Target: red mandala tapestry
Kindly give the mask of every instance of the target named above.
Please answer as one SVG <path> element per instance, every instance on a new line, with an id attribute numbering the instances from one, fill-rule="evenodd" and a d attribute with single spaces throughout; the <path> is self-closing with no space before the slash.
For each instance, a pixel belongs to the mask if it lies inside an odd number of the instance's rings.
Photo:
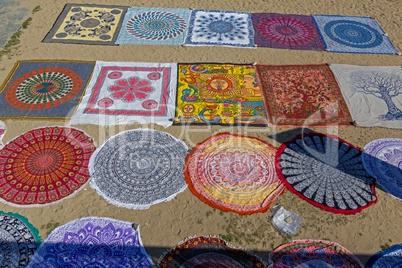
<path id="1" fill-rule="evenodd" d="M 214 207 L 222 210 L 235 212 L 239 214 L 244 215 L 267 211 L 272 203 L 283 193 L 284 187 L 275 171 L 275 154 L 277 149 L 264 141 L 259 139 L 245 136 L 226 133 L 220 133 L 199 144 L 194 148 L 194 152 L 188 155 L 186 160 L 185 173 L 186 179 L 190 190 L 199 198 L 204 202 Z"/>
<path id="2" fill-rule="evenodd" d="M 64 198 L 72 194 L 85 184 L 89 178 L 88 165 L 90 157 L 94 151 L 95 147 L 92 139 L 83 132 L 77 129 L 64 127 L 46 127 L 32 130 L 14 139 L 4 146 L 0 151 L 0 197 L 6 202 L 21 206 L 40 205 L 54 202 Z"/>
<path id="3" fill-rule="evenodd" d="M 256 65 L 258 75 L 262 86 L 264 90 L 263 94 L 268 115 L 271 124 L 285 126 L 316 126 L 339 125 L 349 125 L 352 120 L 349 111 L 336 80 L 328 66 L 325 64 L 314 64 L 312 65 Z"/>

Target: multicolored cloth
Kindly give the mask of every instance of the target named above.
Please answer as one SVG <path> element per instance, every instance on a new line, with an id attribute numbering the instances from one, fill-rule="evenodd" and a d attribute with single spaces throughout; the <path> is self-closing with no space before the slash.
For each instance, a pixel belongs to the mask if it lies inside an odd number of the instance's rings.
<path id="1" fill-rule="evenodd" d="M 194 46 L 214 46 L 218 45 L 222 46 L 243 47 L 254 47 L 254 32 L 251 19 L 251 13 L 245 12 L 224 11 L 218 10 L 192 10 L 187 38 L 186 37 L 185 45 Z"/>
<path id="2" fill-rule="evenodd" d="M 402 139 L 384 138 L 386 139 L 381 139 L 375 140 L 369 143 L 364 147 L 363 162 L 365 168 L 375 178 L 377 183 L 383 190 L 402 201 Z"/>
<path id="3" fill-rule="evenodd" d="M 347 142 L 335 136 L 316 133 L 300 135 L 292 140 L 281 145 L 276 155 L 276 169 L 280 178 L 289 190 L 313 205 L 330 212 L 344 214 L 354 214 L 374 204 L 377 200 L 375 189 L 375 180 L 365 169 L 362 162 L 362 153 L 358 148 Z"/>
<path id="4" fill-rule="evenodd" d="M 259 268 L 265 267 L 263 263 L 255 256 L 249 253 L 239 249 L 235 249 L 227 246 L 225 241 L 219 238 L 201 236 L 189 239 L 181 243 L 167 253 L 161 256 L 158 262 L 161 268 L 199 267 L 210 267 L 231 268 L 236 267 Z"/>
<path id="5" fill-rule="evenodd" d="M 2 139 L 6 131 L 6 127 L 4 123 L 1 120 L 0 123 L 0 149 L 4 146 L 2 142 Z"/>
<path id="6" fill-rule="evenodd" d="M 351 113 L 353 119 L 356 125 L 364 127 L 372 127 L 376 126 L 402 129 L 402 70 L 400 66 L 360 66 L 331 64 L 330 67 L 334 74 L 340 86 L 343 95 Z"/>
<path id="7" fill-rule="evenodd" d="M 186 160 L 185 171 L 186 179 L 190 189 L 193 193 L 204 202 L 213 207 L 226 211 L 231 211 L 240 214 L 250 214 L 267 211 L 271 205 L 284 190 L 284 187 L 277 175 L 275 171 L 275 154 L 277 149 L 263 141 L 256 138 L 226 133 L 221 133 L 210 138 L 196 146 L 193 153 L 189 154 Z"/>
<path id="8" fill-rule="evenodd" d="M 260 84 L 263 89 L 266 107 L 270 123 L 274 125 L 287 126 L 317 126 L 340 125 L 350 125 L 352 119 L 337 83 L 327 64 L 315 64 L 313 65 L 256 65 L 257 72 L 259 77 Z"/>
<path id="9" fill-rule="evenodd" d="M 173 63 L 147 63 L 125 62 L 106 62 L 98 61 L 96 64 L 90 83 L 89 83 L 84 96 L 76 112 L 71 120 L 71 124 L 90 124 L 107 125 L 124 124 L 136 122 L 145 124 L 150 123 L 155 123 L 166 127 L 172 124 L 175 111 L 177 65 Z"/>
<path id="10" fill-rule="evenodd" d="M 371 257 L 367 263 L 366 262 L 365 268 L 394 268 L 401 267 L 402 259 L 402 244 L 398 244 L 400 245 L 395 245 L 388 248 L 382 251 L 377 252 L 376 254 Z"/>
<path id="11" fill-rule="evenodd" d="M 310 50 L 318 50 L 322 51 L 325 49 L 324 44 L 317 29 L 312 16 L 304 15 L 270 13 L 252 13 L 252 20 L 255 33 L 254 43 L 258 47 L 265 47 L 287 49 Z"/>
<path id="12" fill-rule="evenodd" d="M 91 158 L 90 165 L 91 181 L 90 185 L 109 202 L 115 205 L 132 209 L 147 209 L 152 205 L 161 202 L 171 200 L 179 193 L 183 191 L 187 188 L 183 173 L 183 168 L 188 149 L 184 142 L 175 138 L 168 133 L 147 129 L 138 129 L 123 132 L 110 138 L 99 148 L 96 151 Z"/>
<path id="13" fill-rule="evenodd" d="M 272 251 L 269 256 L 269 268 L 287 268 L 324 267 L 329 268 L 333 267 L 352 268 L 363 268 L 362 264 L 357 257 L 356 257 L 349 251 L 347 249 L 336 243 L 328 241 L 316 240 L 294 240 L 286 244 L 281 245 Z"/>
<path id="14" fill-rule="evenodd" d="M 0 118 L 56 118 L 63 119 L 72 114 L 81 97 L 84 88 L 91 74 L 94 64 L 91 62 L 73 62 L 61 61 L 57 62 L 35 61 L 18 61 L 9 75 L 0 93 Z"/>
<path id="15" fill-rule="evenodd" d="M 53 230 L 43 243 L 41 244 L 27 268 L 48 268 L 71 267 L 95 267 L 104 268 L 108 267 L 119 268 L 135 267 L 142 268 L 150 268 L 153 264 L 151 258 L 146 252 L 141 240 L 139 229 L 133 229 L 133 223 L 104 218 L 89 217 L 79 219 L 68 223 Z"/>
<path id="16" fill-rule="evenodd" d="M 29 131 L 17 137 L 6 144 L 0 151 L 0 197 L 2 201 L 14 206 L 34 206 L 43 205 L 56 202 L 73 194 L 83 186 L 89 178 L 88 163 L 91 155 L 95 149 L 93 140 L 83 132 L 77 129 L 65 127 L 45 127 Z"/>
<path id="17" fill-rule="evenodd" d="M 28 221 L 28 219 L 18 214 L 4 212 L 0 211 L 0 263 L 1 267 L 14 268 L 25 268 L 31 260 L 34 254 L 34 253 L 41 241 L 38 230 Z"/>
<path id="18" fill-rule="evenodd" d="M 191 12 L 190 9 L 157 8 L 151 7 L 143 8 L 139 7 L 134 7 L 128 9 L 124 19 L 123 26 L 120 31 L 116 44 L 133 44 L 156 45 L 180 45 L 184 44 L 184 40 L 188 29 L 188 23 Z"/>
<path id="19" fill-rule="evenodd" d="M 398 52 L 392 44 L 390 40 L 375 19 L 368 17 L 347 16 L 333 15 L 314 15 L 313 17 L 316 24 L 324 41 L 325 45 L 327 51 L 335 52 L 350 53 L 388 54 L 398 54 Z"/>
<path id="20" fill-rule="evenodd" d="M 50 32 L 48 33 L 43 42 L 74 43 L 85 44 L 114 45 L 121 27 L 122 21 L 128 8 L 123 6 L 101 5 L 67 4 L 64 8 Z"/>
<path id="21" fill-rule="evenodd" d="M 252 65 L 216 64 L 179 64 L 178 82 L 177 105 L 176 116 L 174 122 L 179 123 L 226 124 L 267 125 L 266 114 L 261 89 L 259 85 L 255 69 Z"/>

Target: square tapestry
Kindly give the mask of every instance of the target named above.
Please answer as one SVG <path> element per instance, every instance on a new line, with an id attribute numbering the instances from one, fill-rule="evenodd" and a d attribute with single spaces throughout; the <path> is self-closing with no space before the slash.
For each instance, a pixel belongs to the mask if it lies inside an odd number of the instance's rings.
<path id="1" fill-rule="evenodd" d="M 190 9 L 157 8 L 152 7 L 148 8 L 133 7 L 128 9 L 124 19 L 123 25 L 120 31 L 116 44 L 132 44 L 155 45 L 180 45 L 184 44 L 184 39 L 187 33 L 188 27 L 188 21 L 191 13 Z"/>
<path id="2" fill-rule="evenodd" d="M 317 64 L 315 65 L 256 65 L 257 70 L 260 81 L 262 87 L 270 123 L 280 126 L 317 126 L 340 125 L 350 125 L 352 120 L 346 104 L 334 76 L 329 68 L 327 64 Z"/>
<path id="3" fill-rule="evenodd" d="M 0 89 L 0 118 L 8 119 L 11 118 L 53 118 L 58 119 L 71 116 L 79 102 L 85 87 L 94 67 L 94 62 L 64 61 L 54 61 L 50 62 L 44 61 L 18 61 Z"/>
<path id="4" fill-rule="evenodd" d="M 267 125 L 266 114 L 262 96 L 255 69 L 253 65 L 215 64 L 179 64 L 179 75 L 177 99 L 177 105 L 175 123 L 228 124 Z"/>
<path id="5" fill-rule="evenodd" d="M 400 66 L 358 66 L 338 64 L 331 64 L 330 67 L 339 83 L 341 91 L 345 99 L 351 113 L 353 119 L 358 126 L 367 127 L 376 127 L 374 126 L 402 129 L 402 70 Z"/>
<path id="6" fill-rule="evenodd" d="M 98 61 L 95 66 L 94 73 L 83 98 L 76 112 L 71 119 L 71 124 L 87 124 L 110 125 L 123 124 L 136 122 L 145 124 L 150 123 L 155 123 L 166 127 L 172 124 L 175 108 L 177 69 L 177 64 L 173 63 L 147 63 L 125 62 L 106 62 Z"/>
<path id="7" fill-rule="evenodd" d="M 193 10 L 190 17 L 189 30 L 186 40 L 186 45 L 201 46 L 213 46 L 215 45 L 241 47 L 254 47 L 254 32 L 251 19 L 251 13 L 245 12 L 222 11 L 214 10 Z"/>
<path id="8" fill-rule="evenodd" d="M 324 44 L 319 33 L 312 16 L 303 15 L 268 13 L 252 13 L 252 20 L 255 33 L 254 42 L 257 47 L 265 47 L 286 49 L 313 50 L 317 50 L 324 51 Z"/>
<path id="9" fill-rule="evenodd" d="M 392 44 L 390 40 L 375 19 L 368 17 L 347 16 L 333 15 L 314 15 L 313 17 L 325 44 L 326 50 L 331 52 L 354 53 L 381 54 L 398 54 L 398 52 Z"/>
<path id="10" fill-rule="evenodd" d="M 81 4 L 67 4 L 58 18 L 52 29 L 42 42 L 76 43 L 88 44 L 113 45 L 115 42 L 119 33 L 124 15 L 127 11 L 127 7 L 121 6 L 85 5 Z"/>

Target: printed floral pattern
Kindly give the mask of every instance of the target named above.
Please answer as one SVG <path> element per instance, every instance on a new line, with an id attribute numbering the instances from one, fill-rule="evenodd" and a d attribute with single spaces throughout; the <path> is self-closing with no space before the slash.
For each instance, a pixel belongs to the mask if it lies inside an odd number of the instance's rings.
<path id="1" fill-rule="evenodd" d="M 127 79 L 116 80 L 115 85 L 108 88 L 112 93 L 113 91 L 112 97 L 128 102 L 132 102 L 136 100 L 143 100 L 149 97 L 149 93 L 154 92 L 154 88 L 150 86 L 150 82 L 147 80 L 143 80 L 137 77 L 131 77 Z"/>

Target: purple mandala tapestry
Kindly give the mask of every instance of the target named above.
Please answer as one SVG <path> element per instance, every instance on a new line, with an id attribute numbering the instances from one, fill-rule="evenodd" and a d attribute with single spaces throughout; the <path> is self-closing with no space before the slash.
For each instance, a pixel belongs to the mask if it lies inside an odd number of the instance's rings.
<path id="1" fill-rule="evenodd" d="M 254 41 L 257 47 L 266 47 L 287 49 L 310 50 L 324 50 L 324 45 L 313 20 L 312 16 L 304 15 L 300 15 L 269 13 L 252 13 L 252 20 L 255 33 Z"/>
<path id="2" fill-rule="evenodd" d="M 64 267 L 73 268 L 86 267 L 107 268 L 111 267 L 116 268 L 136 267 L 147 268 L 153 265 L 151 258 L 146 252 L 142 244 L 139 231 L 132 228 L 132 223 L 114 220 L 107 218 L 99 218 L 91 217 L 76 220 L 68 223 L 55 229 L 40 246 L 34 255 L 33 259 L 27 267 L 32 268 L 55 268 Z"/>

